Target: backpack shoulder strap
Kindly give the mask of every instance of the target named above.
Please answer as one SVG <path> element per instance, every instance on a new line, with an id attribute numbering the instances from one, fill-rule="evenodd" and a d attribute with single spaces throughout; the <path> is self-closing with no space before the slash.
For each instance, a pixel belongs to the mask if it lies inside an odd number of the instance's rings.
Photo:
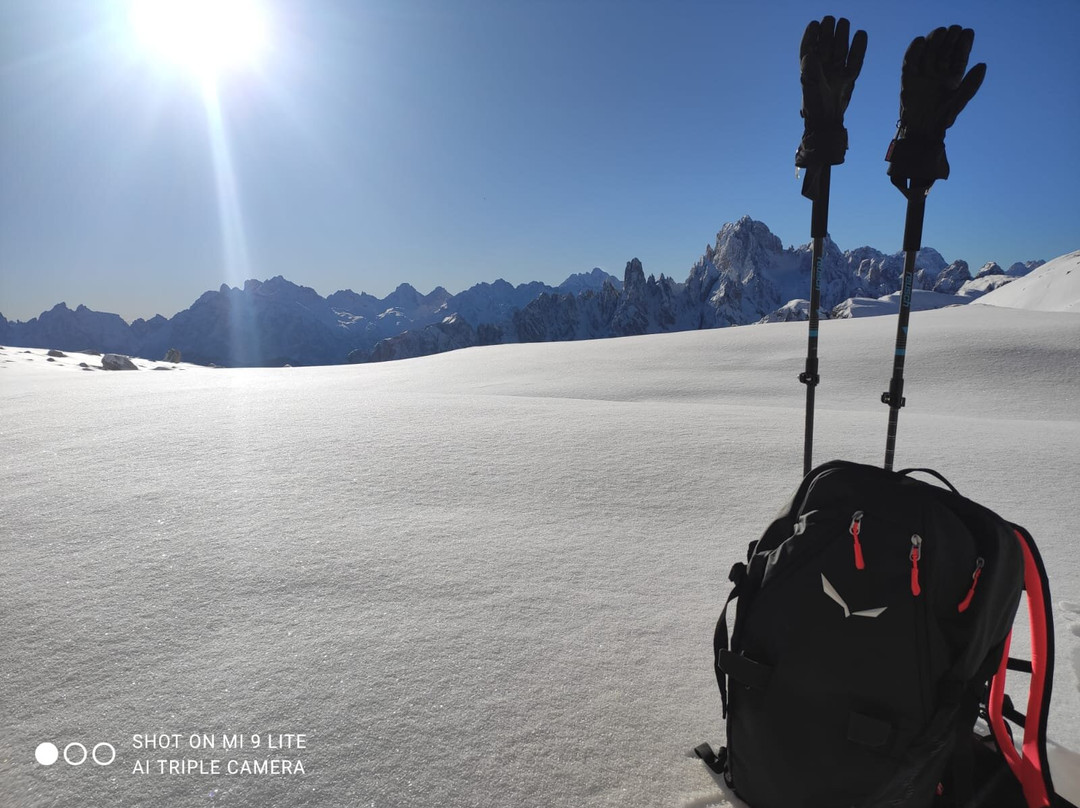
<path id="1" fill-rule="evenodd" d="M 1048 760 L 1046 730 L 1051 696 L 1054 662 L 1054 636 L 1049 587 L 1044 565 L 1031 535 L 1020 526 L 1011 525 L 1024 553 L 1024 585 L 1028 598 L 1032 642 L 1030 666 L 1008 657 L 1009 637 L 998 671 L 992 678 L 988 706 L 990 726 L 996 742 L 1010 768 L 1021 784 L 1029 808 L 1043 808 L 1050 806 L 1054 791 Z M 1026 713 L 1019 717 L 1004 692 L 1007 669 L 1024 670 L 1029 668 L 1032 676 Z M 1022 719 L 1024 733 L 1021 749 L 1017 750 L 1005 721 L 1009 717 Z"/>
<path id="2" fill-rule="evenodd" d="M 727 621 L 727 608 L 741 594 L 747 574 L 747 564 L 737 563 L 732 568 L 729 574 L 729 579 L 734 585 L 727 599 L 716 624 L 713 641 L 714 657 L 714 669 L 721 698 L 722 708 L 722 717 L 727 718 L 728 710 L 727 675 L 719 660 L 730 654 L 730 645 Z M 727 747 L 721 747 L 717 753 L 709 743 L 703 743 L 694 749 L 694 753 L 715 773 L 722 775 L 730 787 L 729 775 L 727 768 Z"/>
<path id="3" fill-rule="evenodd" d="M 728 695 L 725 671 L 719 660 L 730 652 L 730 645 L 727 618 L 727 611 L 730 604 L 742 594 L 747 575 L 747 565 L 738 562 L 732 568 L 729 574 L 729 580 L 734 585 L 728 597 L 717 621 L 713 639 L 714 661 L 714 669 L 720 693 L 722 706 L 722 717 L 727 719 L 728 705 Z"/>

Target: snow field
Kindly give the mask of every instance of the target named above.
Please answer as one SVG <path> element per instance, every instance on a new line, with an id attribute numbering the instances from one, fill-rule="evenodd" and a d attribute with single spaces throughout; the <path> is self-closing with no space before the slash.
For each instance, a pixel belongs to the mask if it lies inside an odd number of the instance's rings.
<path id="1" fill-rule="evenodd" d="M 8 617 L 0 651 L 6 718 L 0 728 L 0 806 L 76 805 L 407 806 L 697 806 L 738 804 L 689 751 L 702 740 L 721 742 L 723 730 L 711 663 L 712 626 L 728 590 L 726 575 L 795 488 L 801 475 L 805 322 L 581 343 L 499 346 L 383 365 L 171 373 L 48 373 L 10 364 L 0 374 L 0 428 L 9 459 L 0 472 L 0 612 Z M 1076 481 L 1080 480 L 1080 318 L 974 306 L 914 314 L 909 345 L 907 406 L 901 415 L 897 466 L 932 465 L 970 496 L 1031 529 L 1045 556 L 1054 592 L 1058 666 L 1050 734 L 1067 747 L 1080 751 L 1080 564 L 1072 548 Z M 889 377 L 895 322 L 891 317 L 823 323 L 816 458 L 882 462 L 887 409 L 877 401 Z M 303 776 L 133 775 L 134 733 L 306 733 Z M 35 765 L 34 746 L 80 739 L 113 742 L 118 763 L 106 768 Z"/>

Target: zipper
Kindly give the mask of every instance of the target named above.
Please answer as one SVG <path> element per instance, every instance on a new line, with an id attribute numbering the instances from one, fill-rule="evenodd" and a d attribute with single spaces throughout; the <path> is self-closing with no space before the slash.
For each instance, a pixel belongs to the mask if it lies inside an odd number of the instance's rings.
<path id="1" fill-rule="evenodd" d="M 922 551 L 921 548 L 923 540 L 918 534 L 913 534 L 911 538 L 912 548 L 909 555 L 912 564 L 911 571 L 911 592 L 914 597 L 918 597 L 921 593 L 921 587 L 919 579 L 919 574 L 918 563 L 921 558 Z"/>
<path id="2" fill-rule="evenodd" d="M 853 538 L 854 556 L 856 568 L 860 570 L 865 569 L 865 563 L 860 538 L 861 524 L 864 514 L 861 510 L 854 513 L 850 524 L 849 531 Z"/>
<path id="3" fill-rule="evenodd" d="M 920 701 L 924 718 L 929 719 L 930 709 L 933 699 L 931 676 L 931 653 L 928 633 L 929 613 L 929 605 L 926 598 L 920 598 L 922 588 L 920 578 L 919 563 L 923 557 L 923 539 L 918 533 L 913 533 L 910 538 L 910 587 L 913 599 L 913 611 L 916 646 L 916 661 L 919 679 L 919 687 Z"/>
<path id="4" fill-rule="evenodd" d="M 979 556 L 976 560 L 976 567 L 973 573 L 971 585 L 965 597 L 958 606 L 958 612 L 963 613 L 968 609 L 971 603 L 982 571 L 985 565 L 985 559 Z"/>

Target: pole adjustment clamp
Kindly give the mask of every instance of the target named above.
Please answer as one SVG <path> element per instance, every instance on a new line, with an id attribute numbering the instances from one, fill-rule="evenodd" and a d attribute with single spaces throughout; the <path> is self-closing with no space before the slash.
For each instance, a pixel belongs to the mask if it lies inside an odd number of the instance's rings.
<path id="1" fill-rule="evenodd" d="M 881 398 L 882 403 L 898 409 L 904 407 L 906 403 L 906 399 L 903 395 L 904 380 L 901 378 L 894 378 L 890 380 L 890 386 L 887 392 L 882 393 Z"/>

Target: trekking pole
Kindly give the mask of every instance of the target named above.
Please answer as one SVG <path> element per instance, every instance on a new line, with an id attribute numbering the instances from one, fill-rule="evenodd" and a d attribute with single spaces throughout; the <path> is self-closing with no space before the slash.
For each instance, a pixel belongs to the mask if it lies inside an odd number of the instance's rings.
<path id="1" fill-rule="evenodd" d="M 803 92 L 802 116 L 805 122 L 803 138 L 796 153 L 796 167 L 807 169 L 801 194 L 812 201 L 811 229 L 812 247 L 808 348 L 804 372 L 799 375 L 799 381 L 806 385 L 806 401 L 803 474 L 809 473 L 812 465 L 815 394 L 818 383 L 818 343 L 820 296 L 820 275 L 824 252 L 824 241 L 828 233 L 828 213 L 832 166 L 843 163 L 848 141 L 842 118 L 850 100 L 854 83 L 861 70 L 867 42 L 866 31 L 858 30 L 848 44 L 850 25 L 848 19 L 826 16 L 820 22 L 812 21 L 807 27 L 800 46 L 800 69 Z"/>
<path id="2" fill-rule="evenodd" d="M 907 207 L 903 248 L 905 255 L 902 279 L 899 313 L 892 375 L 888 391 L 882 394 L 881 401 L 890 406 L 884 468 L 892 471 L 894 458 L 899 411 L 906 403 L 903 395 L 904 381 L 904 371 L 911 302 L 917 255 L 920 250 L 926 199 L 930 187 L 912 187 L 907 193 Z"/>
<path id="3" fill-rule="evenodd" d="M 927 36 L 914 39 L 905 53 L 902 67 L 900 117 L 896 134 L 885 158 L 890 164 L 888 173 L 893 183 L 907 198 L 907 206 L 903 247 L 905 255 L 892 377 L 888 389 L 880 399 L 890 407 L 884 468 L 893 469 L 899 411 L 906 403 L 904 395 L 904 373 L 911 303 L 917 255 L 921 247 L 926 198 L 935 180 L 948 178 L 950 170 L 945 151 L 945 133 L 980 87 L 987 68 L 981 62 L 965 73 L 974 39 L 974 31 L 957 26 L 937 28 Z"/>
<path id="4" fill-rule="evenodd" d="M 811 223 L 812 252 L 811 265 L 811 287 L 807 354 L 804 372 L 799 375 L 799 381 L 806 385 L 806 400 L 803 475 L 809 474 L 812 466 L 815 396 L 816 387 L 820 379 L 818 373 L 818 349 L 820 290 L 820 273 L 824 250 L 824 240 L 827 235 L 828 208 L 831 177 L 831 165 L 820 167 L 821 174 L 816 195 L 813 199 Z"/>

